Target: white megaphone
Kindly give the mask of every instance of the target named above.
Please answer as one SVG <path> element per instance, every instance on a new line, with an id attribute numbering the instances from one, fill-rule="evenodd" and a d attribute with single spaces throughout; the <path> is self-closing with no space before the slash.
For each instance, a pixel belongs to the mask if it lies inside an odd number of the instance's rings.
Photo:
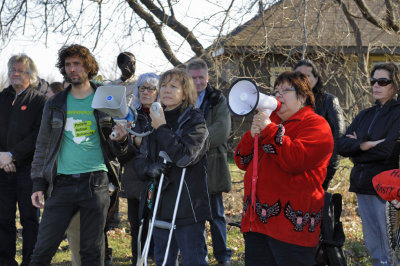
<path id="1" fill-rule="evenodd" d="M 253 80 L 245 78 L 242 78 L 237 80 L 231 85 L 228 97 L 228 106 L 232 113 L 239 116 L 245 116 L 251 113 L 256 109 L 260 111 L 266 112 L 269 116 L 273 111 L 280 109 L 281 103 L 274 97 L 260 93 L 258 88 Z"/>
<path id="2" fill-rule="evenodd" d="M 126 88 L 123 86 L 99 86 L 96 90 L 92 103 L 92 108 L 96 109 L 105 113 L 113 117 L 114 121 L 117 123 L 123 124 L 126 128 L 127 122 L 130 121 L 132 125 L 136 122 L 136 111 L 128 106 L 126 102 Z M 116 134 L 117 133 L 113 132 L 112 134 L 115 138 Z M 132 133 L 130 129 L 127 129 L 131 133 Z"/>

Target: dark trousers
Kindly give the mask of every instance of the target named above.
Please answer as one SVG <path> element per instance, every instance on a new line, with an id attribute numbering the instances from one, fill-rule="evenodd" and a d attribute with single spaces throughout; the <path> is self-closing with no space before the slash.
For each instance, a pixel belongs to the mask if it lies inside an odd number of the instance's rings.
<path id="1" fill-rule="evenodd" d="M 73 215 L 79 210 L 80 212 L 80 247 L 81 265 L 91 265 L 96 266 L 101 265 L 101 248 L 103 244 L 103 235 L 108 207 L 110 203 L 110 199 L 108 191 L 108 178 L 105 172 L 99 171 L 76 178 L 69 175 L 64 175 L 58 176 L 51 196 L 46 200 L 43 214 L 39 229 L 38 239 L 31 260 L 31 265 L 50 265 L 51 260 L 64 236 L 66 230 Z"/>
<path id="2" fill-rule="evenodd" d="M 38 231 L 39 221 L 39 210 L 33 206 L 31 200 L 32 182 L 30 178 L 30 166 L 26 166 L 17 168 L 17 172 L 13 173 L 7 173 L 0 169 L 0 265 L 18 265 L 15 260 L 16 248 L 16 226 L 15 222 L 16 218 L 16 206 L 18 206 L 20 217 L 20 222 L 22 226 L 22 236 L 23 240 L 22 251 L 22 265 L 28 265 L 30 261 L 30 257 L 35 245 Z"/>
<path id="3" fill-rule="evenodd" d="M 183 266 L 191 266 L 208 265 L 205 260 L 207 253 L 205 246 L 204 229 L 205 231 L 205 221 L 203 221 L 198 223 L 189 225 L 177 225 L 172 237 L 166 265 L 173 266 L 175 265 L 179 249 L 181 251 Z M 157 266 L 162 265 L 168 241 L 169 230 L 164 229 L 154 228 L 153 234 L 154 244 L 154 255 Z"/>
<path id="4" fill-rule="evenodd" d="M 137 255 L 138 247 L 138 237 L 140 225 L 141 225 L 140 221 L 139 212 L 140 200 L 132 198 L 128 200 L 128 219 L 130 224 L 131 232 L 131 240 L 132 258 L 132 262 L 135 266 L 137 262 L 138 253 Z M 149 220 L 145 219 L 143 222 L 141 241 L 141 251 L 143 251 L 147 235 L 148 229 L 148 224 Z M 153 247 L 154 246 L 150 245 L 149 256 L 153 256 Z"/>
<path id="5" fill-rule="evenodd" d="M 245 266 L 273 266 L 277 265 L 282 266 L 291 266 L 296 265 L 310 266 L 314 265 L 315 259 L 314 259 L 316 248 L 312 247 L 305 247 L 286 243 L 275 239 L 263 234 L 253 232 L 249 232 L 244 235 L 245 243 Z"/>
<path id="6" fill-rule="evenodd" d="M 213 219 L 209 221 L 211 234 L 212 237 L 213 253 L 217 261 L 221 262 L 225 261 L 229 261 L 231 256 L 231 250 L 227 247 L 226 242 L 227 238 L 226 229 L 226 222 L 225 218 L 222 193 L 215 194 L 210 194 L 210 202 L 212 215 Z"/>

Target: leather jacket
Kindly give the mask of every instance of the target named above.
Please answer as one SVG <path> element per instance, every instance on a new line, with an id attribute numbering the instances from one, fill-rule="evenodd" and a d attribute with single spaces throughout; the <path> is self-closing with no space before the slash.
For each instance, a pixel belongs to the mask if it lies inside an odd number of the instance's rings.
<path id="1" fill-rule="evenodd" d="M 339 164 L 339 158 L 337 150 L 336 145 L 337 140 L 342 136 L 345 130 L 345 124 L 344 120 L 343 111 L 340 105 L 337 97 L 331 94 L 324 91 L 321 84 L 317 84 L 313 89 L 313 91 L 315 98 L 315 112 L 325 118 L 329 125 L 331 129 L 335 144 L 331 159 L 327 168 L 327 175 L 323 184 L 323 187 L 326 191 L 328 189 L 329 183 L 333 178 L 335 173 L 338 168 Z"/>
<path id="2" fill-rule="evenodd" d="M 66 121 L 67 104 L 66 102 L 67 96 L 71 89 L 71 85 L 68 88 L 49 99 L 46 104 L 43 113 L 39 134 L 37 139 L 36 148 L 32 165 L 31 177 L 33 182 L 33 192 L 40 191 L 47 191 L 47 196 L 50 197 L 53 189 L 54 180 L 57 174 L 57 155 L 60 149 L 61 144 Z M 111 117 L 100 111 L 94 109 L 94 114 L 100 138 L 100 143 L 103 154 L 104 160 L 108 170 L 108 175 L 109 179 L 118 190 L 119 186 L 118 178 L 120 174 L 120 165 L 116 156 L 126 152 L 126 142 L 122 145 L 109 139 L 108 137 L 112 131 L 112 128 L 115 123 Z M 91 82 L 91 86 L 96 90 L 96 85 Z"/>

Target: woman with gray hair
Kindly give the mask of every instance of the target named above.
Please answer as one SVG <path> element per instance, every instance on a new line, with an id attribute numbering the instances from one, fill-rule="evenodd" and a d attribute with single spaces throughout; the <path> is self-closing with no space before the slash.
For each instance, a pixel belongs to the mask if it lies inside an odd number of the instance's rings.
<path id="1" fill-rule="evenodd" d="M 142 141 L 141 137 L 130 135 L 128 143 L 128 152 L 126 156 L 119 158 L 121 163 L 125 167 L 121 179 L 122 186 L 121 191 L 127 199 L 128 203 L 128 217 L 131 227 L 131 235 L 132 259 L 132 263 L 136 266 L 137 254 L 138 233 L 140 225 L 139 209 L 141 198 L 141 192 L 145 189 L 146 183 L 139 179 L 133 165 L 136 155 L 139 151 L 140 146 Z M 158 86 L 159 76 L 154 73 L 145 73 L 140 75 L 134 85 L 134 92 L 138 92 L 134 96 L 138 98 L 140 104 L 137 110 L 137 119 L 133 131 L 138 133 L 147 132 L 152 130 L 150 114 L 150 107 L 152 103 L 158 100 Z M 148 222 L 144 220 L 141 240 L 143 248 L 146 238 L 147 228 Z"/>

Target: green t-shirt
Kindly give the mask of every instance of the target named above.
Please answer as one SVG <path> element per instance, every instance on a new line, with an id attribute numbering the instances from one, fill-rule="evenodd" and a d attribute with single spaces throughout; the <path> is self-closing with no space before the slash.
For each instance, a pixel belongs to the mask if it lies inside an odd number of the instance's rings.
<path id="1" fill-rule="evenodd" d="M 58 154 L 57 163 L 57 174 L 76 174 L 102 170 L 107 171 L 100 144 L 100 140 L 96 122 L 91 105 L 94 95 L 94 93 L 83 99 L 76 99 L 69 93 L 67 97 L 67 113 L 66 117 L 67 121 L 65 126 L 60 150 Z"/>

